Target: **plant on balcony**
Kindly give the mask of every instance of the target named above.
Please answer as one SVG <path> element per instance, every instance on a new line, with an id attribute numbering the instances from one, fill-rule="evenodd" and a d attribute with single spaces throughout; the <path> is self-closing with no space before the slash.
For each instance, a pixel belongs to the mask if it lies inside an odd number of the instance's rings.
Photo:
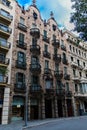
<path id="1" fill-rule="evenodd" d="M 8 69 L 4 67 L 0 67 L 0 73 L 4 75 L 6 75 L 8 73 Z"/>

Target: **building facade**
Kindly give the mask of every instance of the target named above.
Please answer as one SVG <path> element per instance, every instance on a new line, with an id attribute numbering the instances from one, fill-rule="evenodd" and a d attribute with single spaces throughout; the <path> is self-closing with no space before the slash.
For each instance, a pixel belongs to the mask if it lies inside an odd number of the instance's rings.
<path id="1" fill-rule="evenodd" d="M 78 53 L 86 55 L 86 48 L 84 43 L 77 45 L 76 43 L 69 41 L 68 35 L 74 39 L 77 38 L 67 30 L 63 32 L 59 30 L 57 23 L 54 17 L 52 12 L 50 13 L 50 17 L 47 21 L 42 19 L 40 12 L 37 7 L 34 0 L 26 11 L 18 5 L 18 3 L 14 1 L 1 0 L 0 7 L 0 37 L 0 96 L 0 123 L 6 124 L 12 121 L 19 120 L 23 120 L 25 117 L 25 111 L 26 93 L 28 94 L 27 98 L 28 100 L 27 104 L 28 108 L 28 119 L 31 120 L 37 119 L 54 118 L 63 117 L 76 116 L 86 112 L 86 75 L 87 77 L 86 70 L 86 57 L 80 56 L 76 57 L 75 53 L 70 50 L 71 48 L 78 49 Z M 76 73 L 80 77 L 80 81 L 77 80 L 77 75 L 73 75 Z M 77 62 L 77 67 L 71 63 L 75 61 Z M 12 9 L 8 8 L 9 2 L 12 6 Z M 9 27 L 12 28 L 12 31 L 8 33 Z M 80 59 L 81 61 L 81 65 L 83 65 L 83 68 L 80 68 Z M 11 43 L 8 47 L 7 41 Z M 84 90 L 85 94 L 79 92 Z M 7 76 L 4 78 L 5 74 Z M 4 10 L 5 12 L 1 11 Z M 9 15 L 7 13 L 8 11 Z"/>
<path id="2" fill-rule="evenodd" d="M 11 77 L 11 65 L 12 53 L 13 39 L 14 23 L 14 19 L 13 14 L 15 14 L 15 8 L 14 10 L 15 2 L 12 0 L 13 1 L 7 0 L 0 0 L 0 123 L 5 124 L 9 123 L 8 122 L 9 108 L 10 99 Z"/>

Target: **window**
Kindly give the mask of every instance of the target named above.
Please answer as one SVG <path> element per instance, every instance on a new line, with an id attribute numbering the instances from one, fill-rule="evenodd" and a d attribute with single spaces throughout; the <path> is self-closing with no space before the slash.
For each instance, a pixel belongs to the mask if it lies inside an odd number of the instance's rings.
<path id="1" fill-rule="evenodd" d="M 75 92 L 78 92 L 78 87 L 76 83 L 75 86 Z"/>
<path id="2" fill-rule="evenodd" d="M 76 76 L 76 70 L 73 69 L 73 75 Z"/>
<path id="3" fill-rule="evenodd" d="M 62 85 L 61 81 L 57 81 L 57 89 L 62 89 Z"/>
<path id="4" fill-rule="evenodd" d="M 52 27 L 54 32 L 56 29 L 56 25 L 53 24 Z"/>
<path id="5" fill-rule="evenodd" d="M 81 51 L 79 49 L 79 55 L 81 55 Z"/>
<path id="6" fill-rule="evenodd" d="M 0 62 L 4 62 L 5 60 L 5 54 L 1 53 L 0 54 Z"/>
<path id="7" fill-rule="evenodd" d="M 0 71 L 0 82 L 4 82 L 4 78 L 3 73 L 2 75 Z"/>
<path id="8" fill-rule="evenodd" d="M 25 84 L 25 75 L 22 73 L 16 73 L 16 80 L 17 86 L 18 88 L 22 88 L 24 85 L 22 84 Z"/>
<path id="9" fill-rule="evenodd" d="M 32 76 L 32 84 L 38 84 L 38 80 L 39 80 L 38 76 Z"/>
<path id="10" fill-rule="evenodd" d="M 80 62 L 81 61 L 77 60 L 78 67 L 80 64 Z"/>
<path id="11" fill-rule="evenodd" d="M 31 59 L 31 63 L 34 64 L 38 63 L 39 62 L 37 57 L 33 56 Z"/>
<path id="12" fill-rule="evenodd" d="M 65 41 L 61 40 L 61 45 L 64 45 L 64 42 Z"/>
<path id="13" fill-rule="evenodd" d="M 66 59 L 66 55 L 67 54 L 63 53 L 63 59 Z"/>
<path id="14" fill-rule="evenodd" d="M 18 64 L 22 64 L 26 63 L 26 58 L 24 53 L 22 52 L 18 52 Z"/>
<path id="15" fill-rule="evenodd" d="M 85 62 L 83 62 L 83 66 L 85 67 Z"/>
<path id="16" fill-rule="evenodd" d="M 67 74 L 67 67 L 64 67 L 64 74 Z"/>
<path id="17" fill-rule="evenodd" d="M 21 33 L 19 33 L 19 40 L 23 45 L 24 41 L 24 37 L 25 35 Z"/>
<path id="18" fill-rule="evenodd" d="M 76 52 L 78 55 L 78 51 L 76 47 Z"/>
<path id="19" fill-rule="evenodd" d="M 9 7 L 10 6 L 10 2 L 7 0 L 2 0 L 2 3 L 7 6 Z"/>
<path id="20" fill-rule="evenodd" d="M 72 46 L 70 44 L 69 46 L 70 50 L 72 50 Z"/>
<path id="21" fill-rule="evenodd" d="M 73 46 L 73 52 L 75 52 L 75 48 Z"/>
<path id="22" fill-rule="evenodd" d="M 69 83 L 66 83 L 66 90 L 69 91 Z"/>
<path id="23" fill-rule="evenodd" d="M 79 76 L 82 77 L 82 73 L 80 72 L 79 71 Z"/>
<path id="24" fill-rule="evenodd" d="M 45 60 L 45 68 L 49 68 L 49 61 Z"/>
<path id="25" fill-rule="evenodd" d="M 53 80 L 47 80 L 46 79 L 45 84 L 46 89 L 48 89 L 52 88 L 53 84 Z"/>
<path id="26" fill-rule="evenodd" d="M 43 33 L 45 38 L 46 36 L 47 38 L 47 31 L 45 29 Z"/>
<path id="27" fill-rule="evenodd" d="M 57 64 L 55 64 L 55 71 L 59 71 L 59 65 Z"/>
<path id="28" fill-rule="evenodd" d="M 71 57 L 71 61 L 73 61 L 73 57 Z"/>
<path id="29" fill-rule="evenodd" d="M 45 44 L 44 47 L 44 51 L 47 52 L 48 52 L 48 45 Z"/>
<path id="30" fill-rule="evenodd" d="M 37 15 L 34 11 L 33 13 L 33 17 L 36 21 L 37 17 Z"/>
<path id="31" fill-rule="evenodd" d="M 57 55 L 57 49 L 58 48 L 54 47 L 54 54 Z"/>
<path id="32" fill-rule="evenodd" d="M 1 14 L 6 17 L 10 18 L 10 14 L 6 11 L 2 9 L 1 10 Z"/>
<path id="33" fill-rule="evenodd" d="M 24 24 L 25 20 L 24 18 L 20 17 L 20 23 L 23 24 Z"/>
<path id="34" fill-rule="evenodd" d="M 56 40 L 56 37 L 53 33 L 53 40 Z"/>
<path id="35" fill-rule="evenodd" d="M 7 40 L 2 38 L 0 38 L 0 44 L 5 47 L 6 45 L 7 47 Z"/>
<path id="36" fill-rule="evenodd" d="M 37 39 L 36 38 L 32 38 L 32 45 L 37 45 Z"/>

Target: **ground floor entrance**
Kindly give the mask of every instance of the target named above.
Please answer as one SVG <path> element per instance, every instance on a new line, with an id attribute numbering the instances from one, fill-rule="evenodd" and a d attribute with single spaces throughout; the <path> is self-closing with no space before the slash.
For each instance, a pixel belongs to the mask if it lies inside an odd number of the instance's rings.
<path id="1" fill-rule="evenodd" d="M 73 112 L 72 105 L 72 100 L 71 99 L 67 99 L 66 101 L 67 105 L 67 113 L 68 117 L 69 117 L 73 116 Z"/>
<path id="2" fill-rule="evenodd" d="M 30 118 L 31 120 L 35 120 L 39 118 L 38 115 L 39 117 L 39 100 L 37 99 L 31 99 L 30 104 Z"/>
<path id="3" fill-rule="evenodd" d="M 45 117 L 48 118 L 52 118 L 52 100 L 50 99 L 45 99 Z"/>
<path id="4" fill-rule="evenodd" d="M 0 125 L 2 121 L 2 110 L 3 106 L 4 94 L 4 88 L 0 88 Z"/>
<path id="5" fill-rule="evenodd" d="M 63 109 L 62 100 L 57 99 L 59 100 L 57 100 L 58 111 L 58 115 L 59 117 L 63 117 Z"/>
<path id="6" fill-rule="evenodd" d="M 12 110 L 12 121 L 21 120 L 25 119 L 24 118 L 24 98 L 23 97 L 19 97 L 15 96 L 17 97 L 13 97 Z"/>

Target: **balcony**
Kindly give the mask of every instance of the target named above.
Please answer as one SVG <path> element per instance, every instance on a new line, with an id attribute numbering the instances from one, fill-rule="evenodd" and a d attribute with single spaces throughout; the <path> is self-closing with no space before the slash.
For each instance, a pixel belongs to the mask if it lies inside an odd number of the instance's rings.
<path id="1" fill-rule="evenodd" d="M 71 64 L 72 67 L 78 67 L 78 64 L 77 63 L 72 61 Z"/>
<path id="2" fill-rule="evenodd" d="M 0 74 L 0 86 L 6 86 L 8 82 L 8 77 Z"/>
<path id="3" fill-rule="evenodd" d="M 43 51 L 43 56 L 50 59 L 51 58 L 51 54 L 49 52 L 45 51 Z"/>
<path id="4" fill-rule="evenodd" d="M 0 66 L 4 66 L 5 67 L 9 65 L 9 61 L 11 61 L 7 58 L 3 58 L 1 55 L 0 57 Z"/>
<path id="5" fill-rule="evenodd" d="M 0 23 L 0 36 L 2 36 L 8 38 L 10 35 L 12 31 L 12 29 L 7 26 Z"/>
<path id="6" fill-rule="evenodd" d="M 30 64 L 30 71 L 35 74 L 40 74 L 41 72 L 41 65 L 38 63 L 33 63 L 35 64 Z"/>
<path id="7" fill-rule="evenodd" d="M 46 75 L 51 74 L 51 69 L 47 68 L 44 68 L 44 74 Z"/>
<path id="8" fill-rule="evenodd" d="M 27 26 L 21 23 L 18 23 L 18 28 L 25 32 L 27 32 Z"/>
<path id="9" fill-rule="evenodd" d="M 55 91 L 54 88 L 46 88 L 45 90 L 45 94 L 50 96 L 51 95 L 55 95 Z"/>
<path id="10" fill-rule="evenodd" d="M 17 40 L 17 47 L 18 47 L 25 50 L 27 49 L 27 43 Z"/>
<path id="11" fill-rule="evenodd" d="M 65 58 L 63 58 L 62 61 L 63 64 L 68 65 L 68 60 Z"/>
<path id="12" fill-rule="evenodd" d="M 61 49 L 64 51 L 66 51 L 66 46 L 65 45 L 61 45 Z"/>
<path id="13" fill-rule="evenodd" d="M 68 74 L 64 74 L 64 79 L 66 80 L 70 80 L 70 75 Z"/>
<path id="14" fill-rule="evenodd" d="M 43 92 L 42 87 L 38 84 L 32 84 L 30 87 L 30 92 L 31 94 L 35 94 L 38 93 L 36 94 L 40 93 L 39 94 Z"/>
<path id="15" fill-rule="evenodd" d="M 85 68 L 81 65 L 79 64 L 78 64 L 78 68 L 81 70 Z"/>
<path id="16" fill-rule="evenodd" d="M 15 92 L 19 92 L 23 93 L 26 92 L 26 84 L 21 82 L 19 83 L 14 84 L 14 90 Z"/>
<path id="17" fill-rule="evenodd" d="M 5 40 L 4 40 L 0 38 L 0 51 L 4 52 L 8 52 L 10 48 L 11 44 Z"/>
<path id="18" fill-rule="evenodd" d="M 74 79 L 74 82 L 80 82 L 80 78 L 81 80 L 80 76 L 74 75 L 72 78 L 73 81 Z"/>
<path id="19" fill-rule="evenodd" d="M 16 63 L 16 67 L 20 69 L 26 70 L 26 63 L 22 62 L 17 60 Z"/>
<path id="20" fill-rule="evenodd" d="M 63 77 L 63 71 L 54 71 L 54 76 L 58 79 L 56 80 L 61 80 Z"/>
<path id="21" fill-rule="evenodd" d="M 60 63 L 61 61 L 61 55 L 59 54 L 54 54 L 53 56 L 53 60 L 56 62 Z"/>
<path id="22" fill-rule="evenodd" d="M 10 0 L 3 1 L 5 0 L 0 0 L 0 3 L 9 8 L 10 9 L 12 9 L 12 6 L 9 4 L 12 3 L 8 1 Z"/>
<path id="23" fill-rule="evenodd" d="M 60 41 L 58 39 L 54 39 L 53 41 L 52 39 L 52 45 L 59 48 L 60 44 Z"/>
<path id="24" fill-rule="evenodd" d="M 74 95 L 75 97 L 86 98 L 87 96 L 87 92 L 83 92 L 79 91 L 77 93 L 76 91 Z"/>
<path id="25" fill-rule="evenodd" d="M 8 13 L 7 13 L 2 10 L 0 10 L 0 20 L 4 23 L 8 25 L 9 24 L 10 24 L 13 18 L 13 16 L 12 16 Z"/>
<path id="26" fill-rule="evenodd" d="M 72 91 L 66 91 L 68 90 L 65 91 L 66 97 L 72 97 Z"/>
<path id="27" fill-rule="evenodd" d="M 41 51 L 40 53 L 40 46 L 38 45 L 30 45 L 30 52 L 31 52 L 37 55 L 40 55 Z"/>
<path id="28" fill-rule="evenodd" d="M 63 96 L 61 97 L 65 96 L 65 89 L 61 88 L 60 89 L 56 89 L 56 94 L 58 97 Z"/>
<path id="29" fill-rule="evenodd" d="M 39 28 L 31 28 L 30 30 L 30 34 L 34 37 L 39 38 L 40 36 L 40 32 Z"/>
<path id="30" fill-rule="evenodd" d="M 48 43 L 49 43 L 49 38 L 47 36 L 43 36 L 42 40 Z"/>

